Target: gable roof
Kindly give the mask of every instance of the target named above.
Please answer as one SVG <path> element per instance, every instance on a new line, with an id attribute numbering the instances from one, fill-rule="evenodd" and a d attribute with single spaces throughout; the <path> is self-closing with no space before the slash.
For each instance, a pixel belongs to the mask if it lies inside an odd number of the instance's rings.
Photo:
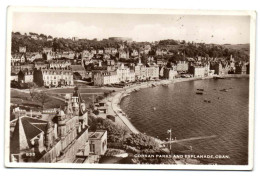
<path id="1" fill-rule="evenodd" d="M 20 151 L 26 150 L 32 147 L 31 140 L 43 132 L 45 133 L 47 130 L 47 121 L 44 121 L 32 118 L 26 117 L 21 117 L 17 120 L 16 124 L 11 140 L 10 145 L 10 149 L 11 153 L 20 153 Z"/>

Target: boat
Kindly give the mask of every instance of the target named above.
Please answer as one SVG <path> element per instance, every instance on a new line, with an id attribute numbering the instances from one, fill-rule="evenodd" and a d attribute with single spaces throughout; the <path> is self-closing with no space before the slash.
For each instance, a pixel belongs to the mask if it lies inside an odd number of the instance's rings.
<path id="1" fill-rule="evenodd" d="M 168 87 L 168 84 L 162 84 L 162 86 L 167 87 Z"/>
<path id="2" fill-rule="evenodd" d="M 228 92 L 228 90 L 226 89 L 222 89 L 219 91 Z"/>
<path id="3" fill-rule="evenodd" d="M 156 107 L 153 107 L 154 112 L 156 109 Z"/>
<path id="4" fill-rule="evenodd" d="M 156 85 L 154 84 L 152 84 L 152 87 L 156 87 Z"/>
<path id="5" fill-rule="evenodd" d="M 213 79 L 226 79 L 224 77 L 218 76 L 214 76 Z"/>
<path id="6" fill-rule="evenodd" d="M 196 94 L 201 95 L 204 93 L 202 92 L 196 92 Z"/>
<path id="7" fill-rule="evenodd" d="M 204 99 L 204 102 L 209 103 L 211 103 L 211 100 Z"/>
<path id="8" fill-rule="evenodd" d="M 204 91 L 204 89 L 196 89 L 199 91 Z"/>

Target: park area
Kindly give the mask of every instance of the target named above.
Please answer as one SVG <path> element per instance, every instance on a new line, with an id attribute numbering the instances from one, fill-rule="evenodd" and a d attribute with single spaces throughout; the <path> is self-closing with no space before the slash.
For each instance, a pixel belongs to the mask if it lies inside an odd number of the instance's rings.
<path id="1" fill-rule="evenodd" d="M 35 96 L 32 97 L 31 94 L 32 90 L 30 89 L 18 90 L 20 89 L 11 89 L 11 101 L 10 101 L 12 105 L 18 106 L 29 111 L 30 110 L 34 111 L 38 111 L 42 110 L 42 104 L 40 100 Z M 44 91 L 46 94 L 46 100 L 45 100 L 43 108 L 46 109 L 54 108 L 58 108 L 65 105 L 65 100 L 64 98 L 66 94 L 72 94 L 74 90 L 74 88 L 61 88 L 49 89 L 37 88 L 33 91 L 35 92 Z M 111 89 L 95 88 L 80 88 L 79 91 L 83 100 L 84 100 L 87 106 L 93 102 L 98 96 L 104 96 L 104 92 L 105 93 L 113 91 Z"/>

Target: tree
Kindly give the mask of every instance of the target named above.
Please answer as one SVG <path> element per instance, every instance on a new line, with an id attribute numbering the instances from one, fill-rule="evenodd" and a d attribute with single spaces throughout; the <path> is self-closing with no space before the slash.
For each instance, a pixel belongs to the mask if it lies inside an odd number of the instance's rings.
<path id="1" fill-rule="evenodd" d="M 73 79 L 76 80 L 82 80 L 82 76 L 77 72 L 74 72 L 73 75 Z"/>
<path id="2" fill-rule="evenodd" d="M 34 69 L 33 76 L 33 82 L 35 83 L 40 87 L 42 87 L 44 84 L 42 72 L 41 70 Z"/>
<path id="3" fill-rule="evenodd" d="M 37 94 L 36 89 L 35 91 L 35 87 L 31 87 L 29 90 L 29 93 L 30 95 L 32 101 L 33 99 Z"/>
<path id="4" fill-rule="evenodd" d="M 41 103 L 42 107 L 43 110 L 45 103 L 49 101 L 49 97 L 46 92 L 47 91 L 40 91 L 42 92 L 38 92 L 35 97 L 36 97 L 37 100 Z"/>

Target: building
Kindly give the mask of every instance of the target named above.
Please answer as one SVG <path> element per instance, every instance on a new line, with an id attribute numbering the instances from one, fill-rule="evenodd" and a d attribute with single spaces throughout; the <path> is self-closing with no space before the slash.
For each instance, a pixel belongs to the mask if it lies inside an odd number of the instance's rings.
<path id="1" fill-rule="evenodd" d="M 236 68 L 235 73 L 238 74 L 247 74 L 247 68 L 246 64 L 242 63 L 238 63 L 237 65 L 236 63 Z"/>
<path id="2" fill-rule="evenodd" d="M 47 69 L 49 66 L 49 64 L 43 61 L 36 61 L 38 62 L 34 62 L 34 67 L 37 69 Z"/>
<path id="3" fill-rule="evenodd" d="M 37 52 L 33 53 L 26 53 L 26 60 L 32 62 L 36 59 L 38 59 L 42 58 L 42 54 L 38 53 L 40 52 Z"/>
<path id="4" fill-rule="evenodd" d="M 28 64 L 14 63 L 15 64 L 11 66 L 11 72 L 14 73 L 18 73 L 20 71 L 26 72 L 29 71 L 33 71 L 34 67 L 34 64 Z"/>
<path id="5" fill-rule="evenodd" d="M 217 62 L 215 63 L 211 63 L 210 69 L 213 70 L 215 70 L 215 74 L 220 75 L 224 75 L 228 74 L 228 73 L 230 69 L 228 63 L 221 62 Z"/>
<path id="6" fill-rule="evenodd" d="M 124 66 L 124 64 L 120 64 L 122 65 L 116 70 L 119 82 L 131 82 L 135 81 L 135 72 L 131 70 L 127 67 Z"/>
<path id="7" fill-rule="evenodd" d="M 54 69 L 63 69 L 68 68 L 66 69 L 70 68 L 71 64 L 71 62 L 67 60 L 50 60 L 49 63 L 49 68 Z"/>
<path id="8" fill-rule="evenodd" d="M 10 148 L 10 162 L 30 162 L 53 163 L 72 163 L 78 158 L 83 158 L 85 162 L 89 157 L 89 151 L 88 118 L 88 114 L 83 100 L 82 100 L 77 88 L 75 88 L 73 94 L 67 94 L 65 98 L 66 100 L 66 106 L 57 110 L 50 114 L 49 112 L 46 113 L 43 111 L 43 118 L 39 119 L 26 116 L 19 116 L 16 121 L 14 130 L 11 135 Z M 102 148 L 101 151 L 97 149 L 98 152 L 104 152 Z"/>
<path id="9" fill-rule="evenodd" d="M 156 55 L 165 55 L 169 52 L 165 49 L 160 49 L 160 48 L 156 50 Z"/>
<path id="10" fill-rule="evenodd" d="M 178 61 L 177 64 L 177 69 L 176 67 L 177 71 L 178 72 L 184 73 L 188 71 L 189 67 L 188 62 L 184 61 Z"/>
<path id="11" fill-rule="evenodd" d="M 30 37 L 35 40 L 38 40 L 38 35 L 36 34 L 31 34 Z"/>
<path id="12" fill-rule="evenodd" d="M 104 155 L 107 149 L 107 131 L 103 130 L 97 130 L 94 132 L 89 132 L 89 146 L 90 148 L 89 153 L 91 154 L 100 155 Z"/>
<path id="13" fill-rule="evenodd" d="M 18 75 L 14 73 L 11 73 L 11 75 L 10 80 L 13 81 L 18 81 Z"/>
<path id="14" fill-rule="evenodd" d="M 13 65 L 15 63 L 19 62 L 20 63 L 24 63 L 26 61 L 26 57 L 24 53 L 15 53 L 17 54 L 12 54 L 11 57 L 11 65 Z"/>
<path id="15" fill-rule="evenodd" d="M 44 84 L 44 86 L 56 86 L 54 87 L 63 86 L 73 86 L 74 84 L 73 78 L 73 74 L 72 70 L 60 69 L 42 69 L 43 78 Z"/>
<path id="16" fill-rule="evenodd" d="M 134 49 L 131 53 L 132 58 L 133 57 L 135 57 L 139 56 L 139 52 L 138 51 Z"/>
<path id="17" fill-rule="evenodd" d="M 173 80 L 175 78 L 177 78 L 175 77 L 179 74 L 178 73 L 175 69 L 171 68 L 168 68 L 164 67 L 162 71 L 163 71 L 163 77 L 164 79 Z"/>
<path id="18" fill-rule="evenodd" d="M 104 50 L 102 49 L 98 49 L 97 52 L 99 54 L 103 54 L 104 52 Z"/>
<path id="19" fill-rule="evenodd" d="M 74 41 L 78 41 L 80 39 L 77 37 L 72 37 L 73 42 Z"/>
<path id="20" fill-rule="evenodd" d="M 136 78 L 138 80 L 146 80 L 147 78 L 147 71 L 146 66 L 142 64 L 140 58 L 139 59 L 139 63 L 136 65 L 134 69 Z"/>
<path id="21" fill-rule="evenodd" d="M 47 41 L 53 41 L 53 38 L 50 36 L 48 36 L 47 39 Z"/>
<path id="22" fill-rule="evenodd" d="M 119 81 L 117 73 L 112 71 L 111 72 L 107 71 L 95 71 L 93 77 L 93 81 L 95 86 L 101 86 L 113 84 L 119 83 Z"/>
<path id="23" fill-rule="evenodd" d="M 205 67 L 203 66 L 191 66 L 190 71 L 194 78 L 195 77 L 205 77 L 206 76 Z"/>
<path id="24" fill-rule="evenodd" d="M 91 49 L 90 53 L 91 51 L 91 54 L 95 55 L 93 54 L 97 54 L 97 51 L 95 49 Z"/>
<path id="25" fill-rule="evenodd" d="M 22 47 L 23 46 L 19 46 L 19 53 L 26 53 L 26 46 Z"/>
<path id="26" fill-rule="evenodd" d="M 146 74 L 148 79 L 150 80 L 151 79 L 159 79 L 159 66 L 154 64 L 153 65 L 149 65 L 149 67 L 146 67 L 146 73 L 148 74 Z"/>
<path id="27" fill-rule="evenodd" d="M 71 51 L 67 51 L 69 52 L 62 52 L 60 57 L 58 58 L 65 58 L 73 60 L 71 59 L 75 59 L 76 55 L 75 52 Z"/>
<path id="28" fill-rule="evenodd" d="M 56 55 L 55 54 L 52 50 L 52 48 L 48 48 L 47 47 L 43 48 L 43 51 L 42 52 L 45 59 L 46 56 L 46 60 L 50 60 L 54 58 L 55 58 Z"/>
<path id="29" fill-rule="evenodd" d="M 162 66 L 166 66 L 167 62 L 165 59 L 157 59 L 157 63 L 156 61 L 157 65 Z"/>
<path id="30" fill-rule="evenodd" d="M 118 54 L 119 52 L 119 58 L 125 59 L 129 59 L 129 51 L 127 50 L 119 50 Z"/>
<path id="31" fill-rule="evenodd" d="M 32 71 L 28 71 L 24 72 L 25 71 L 19 71 L 18 76 L 18 82 L 24 83 L 33 82 L 33 72 Z"/>

